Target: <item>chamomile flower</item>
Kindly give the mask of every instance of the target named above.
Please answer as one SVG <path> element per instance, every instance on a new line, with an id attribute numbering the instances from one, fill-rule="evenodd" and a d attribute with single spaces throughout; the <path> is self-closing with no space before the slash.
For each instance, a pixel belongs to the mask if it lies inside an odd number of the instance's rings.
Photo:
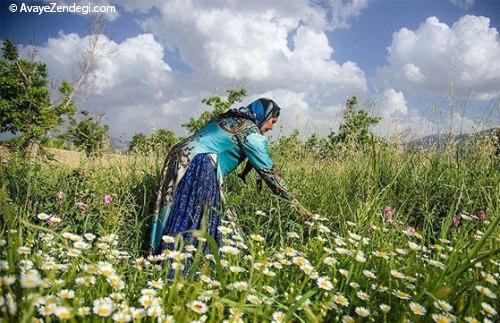
<path id="1" fill-rule="evenodd" d="M 22 272 L 21 275 L 20 279 L 21 285 L 23 288 L 34 288 L 39 286 L 42 284 L 42 280 L 40 275 L 38 271 L 34 269 L 30 269 L 25 272 Z"/>
<path id="2" fill-rule="evenodd" d="M 358 315 L 363 317 L 367 317 L 371 314 L 370 313 L 369 309 L 368 309 L 364 307 L 356 307 L 355 310 L 356 314 L 358 314 Z"/>
<path id="3" fill-rule="evenodd" d="M 285 317 L 286 317 L 285 313 L 284 313 L 280 311 L 277 311 L 272 314 L 272 323 L 280 323 L 285 322 Z"/>
<path id="4" fill-rule="evenodd" d="M 112 300 L 108 297 L 104 298 L 102 298 L 94 300 L 93 303 L 93 310 L 94 314 L 95 314 L 102 317 L 108 317 L 112 314 L 114 306 Z"/>
<path id="5" fill-rule="evenodd" d="M 222 226 L 218 226 L 219 233 L 220 231 L 222 235 L 227 235 L 233 232 L 233 231 L 230 227 Z"/>
<path id="6" fill-rule="evenodd" d="M 323 263 L 329 266 L 333 266 L 337 264 L 338 264 L 338 262 L 335 258 L 331 257 L 326 257 L 323 261 Z"/>
<path id="7" fill-rule="evenodd" d="M 335 252 L 339 254 L 340 255 L 349 255 L 350 253 L 351 252 L 347 249 L 342 247 L 337 247 L 336 249 L 335 247 Z"/>
<path id="8" fill-rule="evenodd" d="M 482 285 L 478 285 L 474 288 L 487 297 L 494 299 L 498 298 L 496 297 L 498 296 L 489 289 L 489 288 L 481 286 Z"/>
<path id="9" fill-rule="evenodd" d="M 115 272 L 115 271 L 112 265 L 113 264 L 111 264 L 107 262 L 100 262 L 97 264 L 98 268 L 98 272 L 105 277 L 108 277 L 116 273 Z"/>
<path id="10" fill-rule="evenodd" d="M 355 323 L 355 322 L 354 318 L 348 315 L 344 315 L 342 318 L 341 322 L 344 323 Z"/>
<path id="11" fill-rule="evenodd" d="M 159 298 L 153 296 L 147 295 L 143 295 L 139 298 L 139 302 L 144 308 L 148 308 L 159 303 Z"/>
<path id="12" fill-rule="evenodd" d="M 257 305 L 257 306 L 262 304 L 262 301 L 258 296 L 251 294 L 246 297 L 246 298 L 249 302 L 255 305 Z"/>
<path id="13" fill-rule="evenodd" d="M 410 308 L 413 314 L 416 315 L 422 316 L 426 314 L 426 309 L 421 305 L 417 303 L 413 302 L 412 301 L 409 305 Z"/>
<path id="14" fill-rule="evenodd" d="M 67 320 L 71 319 L 72 315 L 71 311 L 66 307 L 64 306 L 59 306 L 55 309 L 54 314 L 61 320 Z"/>
<path id="15" fill-rule="evenodd" d="M 109 276 L 106 279 L 110 285 L 114 290 L 121 290 L 125 288 L 125 284 L 124 281 L 117 275 L 113 274 Z"/>
<path id="16" fill-rule="evenodd" d="M 339 268 L 339 273 L 343 276 L 347 277 L 347 276 L 349 272 L 346 270 L 341 268 L 340 270 Z"/>
<path id="17" fill-rule="evenodd" d="M 162 315 L 162 308 L 160 305 L 156 304 L 152 305 L 154 306 L 149 307 L 146 311 L 146 313 L 148 317 L 152 317 L 154 318 L 158 317 Z"/>
<path id="18" fill-rule="evenodd" d="M 334 296 L 334 302 L 342 306 L 347 307 L 349 305 L 349 301 L 348 300 L 343 294 L 338 294 Z"/>
<path id="19" fill-rule="evenodd" d="M 75 292 L 73 290 L 67 289 L 62 289 L 58 294 L 61 299 L 73 299 L 75 296 Z"/>
<path id="20" fill-rule="evenodd" d="M 452 321 L 452 320 L 449 316 L 442 314 L 432 314 L 432 319 L 437 323 L 451 323 Z"/>
<path id="21" fill-rule="evenodd" d="M 404 279 L 405 277 L 406 276 L 402 273 L 396 270 L 391 270 L 390 273 L 392 276 L 400 279 Z"/>
<path id="22" fill-rule="evenodd" d="M 85 306 L 83 307 L 79 307 L 77 310 L 77 315 L 81 317 L 83 317 L 89 315 L 90 315 L 91 311 L 91 308 L 89 307 Z"/>
<path id="23" fill-rule="evenodd" d="M 497 312 L 492 306 L 485 302 L 483 302 L 482 301 L 481 306 L 485 314 L 490 317 L 498 315 L 497 314 Z"/>
<path id="24" fill-rule="evenodd" d="M 119 312 L 114 313 L 112 317 L 113 321 L 122 323 L 129 322 L 132 320 L 132 315 L 128 313 L 126 313 L 122 311 L 117 311 Z"/>
<path id="25" fill-rule="evenodd" d="M 232 255 L 236 255 L 240 253 L 239 249 L 236 248 L 228 245 L 227 245 L 220 248 L 220 252 L 224 253 L 225 254 Z"/>
<path id="26" fill-rule="evenodd" d="M 365 301 L 369 299 L 369 295 L 366 293 L 362 291 L 358 291 L 356 294 L 358 298 L 362 299 L 360 300 L 365 300 Z"/>
<path id="27" fill-rule="evenodd" d="M 408 241 L 408 244 L 411 250 L 418 251 L 422 250 L 422 247 L 419 245 L 415 243 L 410 241 L 409 243 Z"/>
<path id="28" fill-rule="evenodd" d="M 371 271 L 367 270 L 363 270 L 363 272 L 362 272 L 364 276 L 369 277 L 367 278 L 375 279 L 377 278 L 375 274 Z"/>
<path id="29" fill-rule="evenodd" d="M 31 252 L 31 248 L 24 246 L 20 246 L 22 247 L 18 247 L 17 251 L 19 255 L 29 255 Z"/>
<path id="30" fill-rule="evenodd" d="M 410 295 L 399 290 L 395 290 L 393 293 L 395 296 L 401 299 L 405 300 L 409 300 L 411 298 Z"/>
<path id="31" fill-rule="evenodd" d="M 446 302 L 447 301 L 440 300 L 436 300 L 438 301 L 434 301 L 433 304 L 436 308 L 446 312 L 449 312 L 453 310 L 453 306 Z"/>
<path id="32" fill-rule="evenodd" d="M 497 285 L 497 281 L 493 275 L 485 272 L 483 271 L 481 271 L 481 274 L 485 280 L 489 283 L 493 285 Z"/>
<path id="33" fill-rule="evenodd" d="M 355 289 L 360 288 L 360 285 L 356 282 L 350 282 L 349 285 L 350 286 Z"/>
<path id="34" fill-rule="evenodd" d="M 328 291 L 333 289 L 333 285 L 328 277 L 324 276 L 317 278 L 317 284 L 319 288 L 326 290 L 328 290 Z"/>
<path id="35" fill-rule="evenodd" d="M 151 296 L 152 297 L 156 296 L 156 290 L 149 288 L 147 289 L 142 289 L 141 291 L 141 295 Z"/>
<path id="36" fill-rule="evenodd" d="M 148 282 L 148 286 L 152 288 L 161 289 L 163 288 L 164 284 L 163 280 L 164 279 L 160 278 L 159 279 L 151 281 Z"/>
<path id="37" fill-rule="evenodd" d="M 363 263 L 366 262 L 366 258 L 364 253 L 362 251 L 358 251 L 358 252 L 355 257 L 356 261 Z"/>
<path id="38" fill-rule="evenodd" d="M 258 234 L 252 234 L 251 233 L 250 238 L 253 240 L 257 242 L 264 242 L 265 240 L 265 238 Z"/>
<path id="39" fill-rule="evenodd" d="M 392 307 L 386 304 L 380 304 L 379 307 L 384 314 L 387 314 L 390 310 L 391 308 Z"/>

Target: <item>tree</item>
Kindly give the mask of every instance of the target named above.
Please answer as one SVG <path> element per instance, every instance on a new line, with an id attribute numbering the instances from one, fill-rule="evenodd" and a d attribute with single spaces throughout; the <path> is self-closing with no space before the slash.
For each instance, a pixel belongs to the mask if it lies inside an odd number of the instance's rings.
<path id="1" fill-rule="evenodd" d="M 202 127 L 206 123 L 212 119 L 227 111 L 235 102 L 241 102 L 241 99 L 246 96 L 246 91 L 243 87 L 239 89 L 230 89 L 225 91 L 228 93 L 228 98 L 225 100 L 218 96 L 212 96 L 202 99 L 202 103 L 203 103 L 214 108 L 214 109 L 210 111 L 206 111 L 202 112 L 198 118 L 192 118 L 186 123 L 181 126 L 187 129 L 192 133 L 196 131 Z"/>
<path id="2" fill-rule="evenodd" d="M 0 132 L 21 133 L 21 146 L 36 154 L 39 143 L 43 143 L 46 139 L 46 134 L 60 125 L 65 116 L 71 116 L 76 110 L 72 99 L 73 87 L 67 82 L 63 82 L 59 88 L 60 98 L 55 104 L 50 104 L 50 94 L 48 89 L 47 72 L 46 66 L 43 62 L 20 59 L 17 47 L 9 40 L 4 40 L 2 48 L 2 58 L 0 62 Z"/>
<path id="3" fill-rule="evenodd" d="M 30 59 L 21 59 L 17 47 L 9 40 L 3 40 L 2 53 L 0 63 L 0 132 L 9 132 L 22 135 L 19 139 L 20 147 L 32 155 L 36 155 L 41 144 L 46 143 L 49 132 L 56 132 L 61 124 L 75 113 L 76 109 L 74 100 L 81 87 L 86 86 L 91 89 L 94 81 L 87 82 L 88 78 L 94 71 L 98 57 L 106 54 L 104 50 L 109 42 L 103 35 L 104 21 L 104 15 L 90 15 L 90 22 L 87 26 L 88 32 L 87 42 L 77 59 L 78 69 L 72 82 L 63 81 L 59 88 L 60 95 L 58 100 L 52 102 L 48 86 L 48 74 L 46 66 L 43 62 L 36 61 L 36 47 L 31 46 Z"/>
<path id="4" fill-rule="evenodd" d="M 147 145 L 147 137 L 144 133 L 140 132 L 142 133 L 137 133 L 133 136 L 129 145 L 129 152 L 141 152 L 145 150 Z"/>
<path id="5" fill-rule="evenodd" d="M 133 136 L 131 142 L 129 146 L 129 152 L 147 154 L 156 153 L 163 154 L 172 146 L 179 141 L 180 138 L 173 132 L 167 129 L 159 129 L 148 137 L 142 133 L 138 133 Z"/>
<path id="6" fill-rule="evenodd" d="M 88 111 L 80 111 L 81 120 L 77 120 L 71 117 L 70 123 L 70 127 L 66 134 L 66 138 L 76 147 L 81 149 L 86 153 L 87 157 L 94 156 L 101 156 L 109 141 L 108 133 L 109 127 L 108 125 L 101 125 L 101 121 L 104 115 L 101 112 L 98 119 L 94 119 Z"/>
<path id="7" fill-rule="evenodd" d="M 369 130 L 369 126 L 376 124 L 382 119 L 379 117 L 370 116 L 367 111 L 360 109 L 356 110 L 357 99 L 355 95 L 346 101 L 346 107 L 343 112 L 344 123 L 340 125 L 338 135 L 334 136 L 336 141 L 343 143 L 352 143 L 356 146 L 361 147 L 365 147 L 371 139 L 372 135 Z"/>
<path id="8" fill-rule="evenodd" d="M 150 136 L 150 142 L 151 148 L 153 152 L 159 152 L 163 154 L 165 152 L 179 140 L 178 136 L 170 130 L 166 129 L 159 129 Z"/>

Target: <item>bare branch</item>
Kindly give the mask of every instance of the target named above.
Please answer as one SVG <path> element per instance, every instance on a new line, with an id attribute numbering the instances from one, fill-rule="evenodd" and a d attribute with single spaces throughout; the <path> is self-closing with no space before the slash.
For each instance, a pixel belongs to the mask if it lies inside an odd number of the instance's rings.
<path id="1" fill-rule="evenodd" d="M 103 36 L 106 25 L 105 27 L 105 21 L 103 15 L 91 15 L 87 29 L 89 34 L 87 43 L 82 50 L 78 65 L 78 73 L 73 84 L 72 89 L 67 99 L 62 108 L 64 108 L 74 100 L 76 95 L 84 83 L 95 70 L 96 65 L 99 58 L 102 57 L 106 49 L 107 42 Z"/>

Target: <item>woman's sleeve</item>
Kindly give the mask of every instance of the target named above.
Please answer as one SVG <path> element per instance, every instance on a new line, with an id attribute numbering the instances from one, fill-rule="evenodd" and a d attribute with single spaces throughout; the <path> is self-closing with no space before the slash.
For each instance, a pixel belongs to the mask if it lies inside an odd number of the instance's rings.
<path id="1" fill-rule="evenodd" d="M 274 164 L 269 153 L 268 142 L 267 137 L 255 132 L 248 135 L 242 143 L 242 148 L 250 163 L 273 192 L 277 195 L 289 201 L 293 200 L 294 197 L 289 193 L 286 183 L 282 177 L 278 173 L 274 166 Z"/>

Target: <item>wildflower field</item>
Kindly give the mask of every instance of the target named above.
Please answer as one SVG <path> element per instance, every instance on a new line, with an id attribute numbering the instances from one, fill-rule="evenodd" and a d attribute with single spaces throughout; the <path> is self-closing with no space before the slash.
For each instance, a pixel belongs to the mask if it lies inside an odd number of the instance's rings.
<path id="1" fill-rule="evenodd" d="M 366 152 L 351 152 L 341 159 L 318 159 L 314 152 L 297 139 L 274 142 L 272 153 L 292 192 L 316 215 L 314 221 L 304 223 L 292 208 L 265 189 L 258 194 L 251 179 L 245 184 L 234 175 L 225 182 L 226 214 L 219 228 L 226 238 L 219 250 L 212 239 L 201 234 L 199 241 L 208 243 L 211 251 L 205 254 L 196 246 L 165 236 L 165 241 L 176 241 L 179 250 L 153 257 L 148 255 L 148 230 L 163 156 L 130 155 L 113 162 L 96 159 L 84 159 L 76 166 L 54 161 L 26 160 L 11 155 L 1 166 L 0 273 L 0 316 L 6 322 L 99 321 L 136 322 L 365 322 L 498 322 L 500 265 L 499 156 L 494 145 L 484 142 L 469 146 L 460 151 L 408 151 L 393 145 L 375 145 Z M 172 281 L 167 277 L 171 268 L 177 272 Z"/>

